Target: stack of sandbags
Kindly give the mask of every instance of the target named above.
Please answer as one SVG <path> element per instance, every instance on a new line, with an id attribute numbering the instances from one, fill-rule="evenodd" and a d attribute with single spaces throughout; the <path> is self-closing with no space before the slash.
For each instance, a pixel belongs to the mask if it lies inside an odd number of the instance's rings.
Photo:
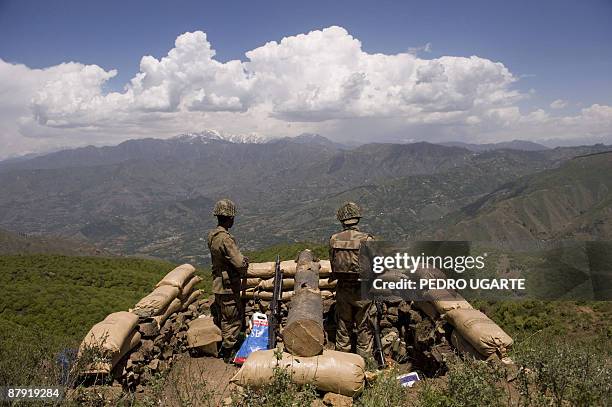
<path id="1" fill-rule="evenodd" d="M 138 318 L 135 314 L 129 312 L 121 311 L 109 315 L 102 321 L 94 325 L 87 334 L 81 344 L 79 350 L 79 355 L 92 361 L 86 360 L 87 365 L 83 373 L 88 374 L 108 374 L 122 357 L 128 352 L 140 343 L 141 335 L 136 329 Z"/>
<path id="2" fill-rule="evenodd" d="M 186 285 L 187 281 L 191 279 L 195 273 L 195 269 L 192 265 L 188 264 L 184 264 L 177 267 L 168 273 L 156 286 L 157 287 L 166 286 L 164 285 L 173 286 L 182 289 Z"/>
<path id="3" fill-rule="evenodd" d="M 247 278 L 253 278 L 266 279 L 273 278 L 275 274 L 275 262 L 265 262 L 263 263 L 250 263 L 247 272 Z M 280 265 L 283 272 L 283 276 L 286 278 L 295 276 L 297 264 L 295 260 L 281 261 Z M 319 277 L 328 277 L 331 272 L 331 266 L 329 260 L 320 260 L 321 267 L 319 273 Z"/>
<path id="4" fill-rule="evenodd" d="M 156 316 L 162 314 L 166 309 L 178 295 L 181 290 L 177 287 L 164 285 L 156 288 L 149 294 L 140 300 L 134 307 L 133 312 L 141 318 L 146 318 Z"/>
<path id="5" fill-rule="evenodd" d="M 272 299 L 272 295 L 274 284 L 274 280 L 275 262 L 265 262 L 263 263 L 252 263 L 248 266 L 245 296 L 246 300 L 269 301 Z M 283 272 L 283 288 L 282 301 L 286 302 L 290 300 L 293 293 L 297 263 L 293 260 L 281 261 L 280 265 Z M 329 276 L 331 272 L 331 266 L 329 260 L 320 260 L 319 281 L 319 287 L 323 299 L 332 298 L 337 284 L 335 280 L 330 281 Z"/>
<path id="6" fill-rule="evenodd" d="M 248 300 L 252 300 L 271 301 L 273 297 L 272 291 L 265 291 L 255 288 L 245 290 L 244 297 Z M 293 291 L 282 291 L 282 301 L 286 302 L 290 301 L 293 295 Z M 333 297 L 334 295 L 333 291 L 324 290 L 320 292 L 322 299 L 328 299 Z"/>
<path id="7" fill-rule="evenodd" d="M 248 280 L 247 283 L 247 287 L 252 288 L 258 288 L 262 290 L 268 291 L 272 291 L 274 287 L 274 277 L 269 279 L 261 280 L 255 286 L 251 287 L 248 286 Z M 320 278 L 318 284 L 319 289 L 324 290 L 335 290 L 337 284 L 337 280 L 329 280 L 329 278 Z M 283 290 L 293 290 L 295 283 L 295 278 L 283 278 Z"/>
<path id="8" fill-rule="evenodd" d="M 506 333 L 493 321 L 483 313 L 474 309 L 456 309 L 448 311 L 443 318 L 450 323 L 455 329 L 455 337 L 453 342 L 458 349 L 464 352 L 470 353 L 477 357 L 481 356 L 487 359 L 495 355 L 501 359 L 507 356 L 508 351 L 511 347 L 513 343 L 512 338 Z M 466 346 L 467 342 L 473 349 Z"/>
<path id="9" fill-rule="evenodd" d="M 150 331 L 150 327 L 146 324 L 150 321 L 144 321 L 147 318 L 152 318 L 157 323 L 157 327 L 161 328 L 166 320 L 173 314 L 181 310 L 184 310 L 201 296 L 201 291 L 193 289 L 202 279 L 195 275 L 195 268 L 188 264 L 183 264 L 170 271 L 156 286 L 153 292 L 146 296 L 136 304 L 133 312 L 137 314 L 143 320 L 143 330 Z"/>
<path id="10" fill-rule="evenodd" d="M 423 290 L 422 293 L 425 301 L 415 302 L 416 306 L 428 315 L 431 319 L 437 319 L 442 316 L 447 312 L 454 309 L 472 309 L 473 307 L 460 295 L 457 292 L 444 289 L 436 289 L 434 290 Z M 441 270 L 433 268 L 420 268 L 416 270 L 415 275 L 421 279 L 440 279 L 445 280 L 446 276 Z"/>
<path id="11" fill-rule="evenodd" d="M 363 358 L 356 354 L 326 350 L 321 355 L 310 357 L 297 357 L 283 351 L 281 360 L 277 360 L 274 350 L 264 350 L 251 353 L 239 371 L 230 381 L 244 387 L 249 386 L 255 388 L 261 387 L 271 382 L 276 367 L 288 369 L 292 381 L 299 385 L 310 384 L 322 391 L 332 392 L 352 397 L 358 394 L 363 390 L 365 378 L 365 362 Z"/>

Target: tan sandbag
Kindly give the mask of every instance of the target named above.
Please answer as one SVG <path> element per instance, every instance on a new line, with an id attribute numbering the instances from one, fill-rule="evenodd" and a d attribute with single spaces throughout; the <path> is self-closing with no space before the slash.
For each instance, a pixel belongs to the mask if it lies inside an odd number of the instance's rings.
<path id="1" fill-rule="evenodd" d="M 469 302 L 462 298 L 455 299 L 435 300 L 430 302 L 439 314 L 444 314 L 450 310 L 459 309 L 474 309 Z"/>
<path id="2" fill-rule="evenodd" d="M 245 291 L 244 296 L 245 299 L 261 300 L 266 301 L 271 301 L 273 296 L 273 292 L 260 290 L 256 288 L 257 289 L 249 289 Z M 293 295 L 293 291 L 283 291 L 282 296 L 282 301 L 289 301 Z M 320 292 L 322 299 L 327 299 L 332 298 L 334 294 L 330 291 L 325 290 Z"/>
<path id="3" fill-rule="evenodd" d="M 111 355 L 109 355 L 103 360 L 93 362 L 80 373 L 84 374 L 109 374 L 119 361 L 131 350 L 140 344 L 141 339 L 141 335 L 137 330 L 133 330 L 126 339 L 119 352 L 116 352 Z"/>
<path id="4" fill-rule="evenodd" d="M 337 284 L 337 279 L 330 282 L 328 278 L 323 279 L 319 279 L 319 289 L 328 290 L 335 289 Z M 274 287 L 274 278 L 262 280 L 258 286 L 261 290 L 268 291 L 272 291 Z M 293 290 L 294 288 L 295 280 L 292 278 L 283 279 L 283 290 Z"/>
<path id="5" fill-rule="evenodd" d="M 201 290 L 196 290 L 191 293 L 191 294 L 184 302 L 183 300 L 182 309 L 183 310 L 184 310 L 188 308 L 188 306 L 194 302 L 201 296 L 202 292 Z"/>
<path id="6" fill-rule="evenodd" d="M 134 308 L 134 312 L 138 315 L 147 316 L 153 316 L 161 314 L 167 307 L 179 294 L 179 288 L 168 285 L 165 285 L 158 287 L 152 292 L 137 303 Z"/>
<path id="7" fill-rule="evenodd" d="M 180 289 L 184 286 L 187 281 L 195 274 L 195 269 L 192 265 L 188 264 L 184 264 L 177 267 L 168 273 L 156 286 L 157 287 L 167 285 L 176 287 Z"/>
<path id="8" fill-rule="evenodd" d="M 416 301 L 412 303 L 416 308 L 424 312 L 430 319 L 435 320 L 439 319 L 440 315 L 432 303 L 424 301 Z"/>
<path id="9" fill-rule="evenodd" d="M 507 334 L 493 321 L 480 311 L 473 309 L 455 309 L 447 312 L 444 317 L 450 324 L 454 326 L 460 335 L 475 348 L 477 352 L 487 358 L 496 353 L 501 358 L 506 356 L 508 349 L 512 346 L 513 342 L 512 338 Z"/>
<path id="10" fill-rule="evenodd" d="M 462 354 L 471 356 L 479 360 L 483 360 L 486 358 L 478 352 L 473 346 L 458 333 L 457 329 L 453 329 L 451 336 L 451 344 L 456 348 L 458 352 Z"/>
<path id="11" fill-rule="evenodd" d="M 275 262 L 265 262 L 261 263 L 250 263 L 247 270 L 247 278 L 268 278 L 274 276 L 275 266 Z"/>
<path id="12" fill-rule="evenodd" d="M 295 260 L 287 260 L 281 262 L 280 266 L 283 271 L 283 277 L 294 277 L 296 273 L 297 264 Z M 319 276 L 328 276 L 331 272 L 331 266 L 329 260 L 320 260 L 319 263 L 320 265 Z"/>
<path id="13" fill-rule="evenodd" d="M 449 311 L 455 309 L 472 309 L 473 307 L 460 295 L 456 292 L 443 289 L 436 289 L 432 290 L 422 290 L 423 298 L 432 304 L 438 314 L 444 314 Z M 440 270 L 433 268 L 420 268 L 416 270 L 415 275 L 422 279 L 446 279 L 446 275 Z"/>
<path id="14" fill-rule="evenodd" d="M 310 357 L 297 357 L 283 351 L 282 359 L 278 361 L 274 354 L 275 350 L 266 350 L 251 353 L 242 367 L 230 381 L 243 387 L 249 386 L 257 388 L 269 383 L 273 379 L 274 369 L 277 365 L 288 369 L 292 381 L 299 385 L 311 384 L 320 390 L 341 394 L 352 397 L 359 393 L 363 390 L 365 377 L 365 360 L 357 354 L 328 350 L 324 350 L 321 355 Z"/>
<path id="15" fill-rule="evenodd" d="M 210 355 L 210 350 L 214 348 L 208 345 L 215 344 L 214 349 L 216 349 L 216 344 L 222 340 L 221 332 L 220 328 L 215 325 L 212 317 L 208 316 L 200 316 L 189 323 L 187 333 L 187 340 L 188 348 L 200 348 Z"/>
<path id="16" fill-rule="evenodd" d="M 181 299 L 175 298 L 167 307 L 161 315 L 154 316 L 153 319 L 157 322 L 159 327 L 161 328 L 167 319 L 173 314 L 181 310 L 182 306 Z"/>
<path id="17" fill-rule="evenodd" d="M 119 352 L 127 339 L 135 329 L 138 322 L 138 316 L 132 313 L 123 311 L 110 314 L 102 321 L 93 326 L 86 335 L 80 346 L 80 352 L 87 348 L 97 348 L 104 354 L 108 353 L 113 355 Z"/>
<path id="18" fill-rule="evenodd" d="M 337 284 L 337 280 L 334 280 L 330 281 L 329 278 L 322 278 L 324 279 L 319 279 L 319 289 L 324 290 L 335 291 Z"/>
<path id="19" fill-rule="evenodd" d="M 261 278 L 247 278 L 246 283 L 247 288 L 253 288 L 258 287 L 262 280 Z"/>
<path id="20" fill-rule="evenodd" d="M 257 278 L 268 279 L 274 277 L 275 269 L 275 262 L 265 262 L 261 263 L 250 263 L 247 272 L 247 278 Z M 295 277 L 297 263 L 293 260 L 286 260 L 281 262 L 280 266 L 283 271 L 283 277 Z M 331 273 L 331 266 L 329 260 L 320 260 L 320 266 L 319 276 L 326 277 Z"/>
<path id="21" fill-rule="evenodd" d="M 203 280 L 201 277 L 197 276 L 194 275 L 184 286 L 181 291 L 178 297 L 179 298 L 183 301 L 189 297 L 193 291 L 194 287 Z"/>

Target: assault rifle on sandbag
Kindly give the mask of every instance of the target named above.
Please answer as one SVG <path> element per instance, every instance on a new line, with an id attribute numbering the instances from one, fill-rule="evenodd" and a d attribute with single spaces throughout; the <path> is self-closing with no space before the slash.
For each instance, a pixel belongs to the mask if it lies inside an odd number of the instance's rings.
<path id="1" fill-rule="evenodd" d="M 280 264 L 280 256 L 277 254 L 275 264 L 275 272 L 274 279 L 273 296 L 270 305 L 270 317 L 268 323 L 269 328 L 268 337 L 268 348 L 273 350 L 276 346 L 276 338 L 282 318 L 281 312 L 283 277 L 283 273 Z"/>
<path id="2" fill-rule="evenodd" d="M 383 368 L 386 367 L 381 338 L 380 333 L 380 322 L 382 318 L 382 305 L 380 300 L 375 300 L 374 302 L 376 309 L 376 321 L 372 321 L 374 337 L 375 351 L 374 349 L 375 358 L 379 364 L 379 368 Z"/>

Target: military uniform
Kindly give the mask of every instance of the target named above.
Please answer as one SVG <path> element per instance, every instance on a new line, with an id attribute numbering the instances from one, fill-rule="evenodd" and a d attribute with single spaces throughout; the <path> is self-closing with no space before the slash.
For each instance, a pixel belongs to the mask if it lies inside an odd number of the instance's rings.
<path id="1" fill-rule="evenodd" d="M 241 278 L 245 274 L 248 263 L 240 251 L 232 235 L 222 226 L 218 226 L 208 233 L 208 244 L 211 254 L 213 282 L 212 287 L 215 298 L 215 306 L 217 307 L 219 324 L 222 332 L 222 346 L 227 349 L 233 348 L 237 341 L 242 325 L 241 316 Z"/>
<path id="2" fill-rule="evenodd" d="M 331 236 L 330 241 L 330 257 L 332 272 L 332 279 L 337 279 L 336 298 L 337 325 L 336 342 L 336 349 L 340 351 L 351 352 L 351 343 L 350 338 L 354 327 L 357 331 L 357 353 L 364 357 L 372 354 L 373 333 L 371 323 L 372 300 L 361 299 L 361 289 L 359 279 L 359 249 L 362 242 L 374 239 L 371 235 L 360 231 L 355 224 L 344 223 L 344 230 Z"/>

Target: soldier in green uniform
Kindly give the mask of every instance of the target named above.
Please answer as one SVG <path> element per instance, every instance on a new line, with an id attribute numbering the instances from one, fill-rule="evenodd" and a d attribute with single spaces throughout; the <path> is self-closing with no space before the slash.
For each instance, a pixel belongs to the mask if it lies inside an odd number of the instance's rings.
<path id="1" fill-rule="evenodd" d="M 248 258 L 242 255 L 233 236 L 228 231 L 233 225 L 236 212 L 235 204 L 230 199 L 222 199 L 215 204 L 213 215 L 217 217 L 218 223 L 217 227 L 208 233 L 208 245 L 211 255 L 213 282 L 212 287 L 215 298 L 215 307 L 218 313 L 217 317 L 222 333 L 222 348 L 219 355 L 225 359 L 229 359 L 236 345 L 242 325 L 241 280 L 245 274 L 248 266 Z"/>
<path id="2" fill-rule="evenodd" d="M 338 209 L 337 218 L 342 224 L 343 230 L 331 236 L 330 241 L 330 259 L 332 271 L 331 279 L 338 279 L 336 291 L 337 330 L 336 337 L 336 350 L 351 352 L 351 334 L 355 328 L 357 332 L 357 353 L 364 357 L 372 356 L 373 338 L 372 327 L 370 321 L 373 301 L 361 298 L 359 277 L 360 273 L 359 258 L 359 250 L 362 242 L 373 239 L 372 235 L 360 231 L 357 225 L 361 217 L 361 211 L 358 205 L 352 202 L 347 202 Z"/>

